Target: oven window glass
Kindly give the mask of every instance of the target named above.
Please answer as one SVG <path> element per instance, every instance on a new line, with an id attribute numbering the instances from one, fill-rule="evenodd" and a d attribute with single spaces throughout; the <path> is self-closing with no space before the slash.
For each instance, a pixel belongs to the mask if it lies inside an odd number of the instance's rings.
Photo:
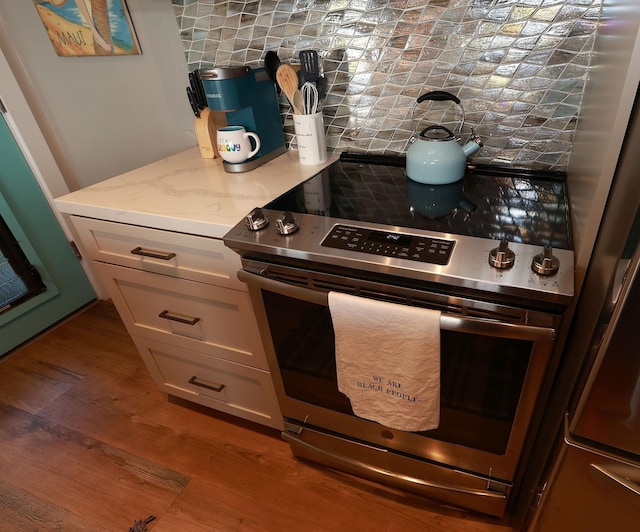
<path id="1" fill-rule="evenodd" d="M 429 437 L 497 454 L 504 454 L 506 449 L 533 347 L 534 342 L 446 331 L 441 332 L 441 422 L 437 429 L 421 433 Z M 325 408 L 353 415 L 349 400 L 337 387 L 333 328 L 328 307 L 306 302 L 263 290 L 263 297 L 272 336 L 287 396 Z"/>

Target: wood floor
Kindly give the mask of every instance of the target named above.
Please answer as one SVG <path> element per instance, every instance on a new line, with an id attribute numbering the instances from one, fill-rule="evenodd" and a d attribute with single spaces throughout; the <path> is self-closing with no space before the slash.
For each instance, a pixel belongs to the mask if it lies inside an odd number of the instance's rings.
<path id="1" fill-rule="evenodd" d="M 0 361 L 0 531 L 44 530 L 125 531 L 150 515 L 157 516 L 147 527 L 155 532 L 226 531 L 391 531 L 504 532 L 511 529 L 494 519 L 439 506 L 431 501 L 389 489 L 295 459 L 277 431 L 207 410 L 191 407 L 168 398 L 156 388 L 111 303 L 99 302 Z"/>

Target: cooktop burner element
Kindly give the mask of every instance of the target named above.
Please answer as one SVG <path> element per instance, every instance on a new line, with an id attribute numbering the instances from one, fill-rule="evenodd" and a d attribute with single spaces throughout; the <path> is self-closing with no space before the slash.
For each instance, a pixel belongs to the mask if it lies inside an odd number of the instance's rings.
<path id="1" fill-rule="evenodd" d="M 567 304 L 573 296 L 573 257 L 566 188 L 563 174 L 508 170 L 494 167 L 473 168 L 459 182 L 436 186 L 417 183 L 406 177 L 403 158 L 342 154 L 340 160 L 263 207 L 258 207 L 224 237 L 225 244 L 244 256 L 271 257 L 275 260 L 300 261 L 334 267 L 438 283 L 451 286 L 530 298 L 553 303 Z"/>

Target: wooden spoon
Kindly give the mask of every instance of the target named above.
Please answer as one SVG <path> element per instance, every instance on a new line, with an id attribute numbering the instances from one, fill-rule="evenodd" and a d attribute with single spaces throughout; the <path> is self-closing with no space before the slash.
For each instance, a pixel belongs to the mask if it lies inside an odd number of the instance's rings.
<path id="1" fill-rule="evenodd" d="M 278 84 L 287 97 L 292 107 L 295 114 L 302 114 L 302 110 L 300 106 L 302 98 L 300 94 L 296 95 L 296 93 L 299 93 L 298 86 L 298 77 L 296 71 L 291 65 L 283 64 L 278 69 L 276 73 L 276 77 Z"/>

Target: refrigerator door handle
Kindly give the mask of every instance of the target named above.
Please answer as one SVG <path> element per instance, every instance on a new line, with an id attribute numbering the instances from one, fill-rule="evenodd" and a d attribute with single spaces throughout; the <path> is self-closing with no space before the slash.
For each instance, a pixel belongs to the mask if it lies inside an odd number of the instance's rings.
<path id="1" fill-rule="evenodd" d="M 630 504 L 640 507 L 640 465 L 636 462 L 628 460 L 622 457 L 575 440 L 569 429 L 569 413 L 565 413 L 564 440 L 566 444 L 586 452 L 596 457 L 605 459 L 610 461 L 606 465 L 594 463 L 590 464 L 590 474 L 593 479 L 608 489 L 616 489 L 616 496 L 621 497 Z"/>
<path id="2" fill-rule="evenodd" d="M 640 507 L 640 469 L 624 464 L 609 464 L 605 466 L 601 464 L 590 463 L 590 471 L 592 478 L 608 489 L 612 488 L 616 489 L 616 496 L 623 497 L 628 502 Z M 623 489 L 619 491 L 620 486 Z"/>
<path id="3" fill-rule="evenodd" d="M 625 457 L 589 444 L 583 441 L 579 441 L 570 430 L 570 412 L 565 412 L 564 429 L 564 433 L 563 437 L 566 444 L 570 446 L 600 457 L 606 459 L 629 466 L 631 471 L 634 469 L 639 472 L 634 475 L 639 477 L 638 483 L 640 484 L 640 462 L 625 458 Z"/>

